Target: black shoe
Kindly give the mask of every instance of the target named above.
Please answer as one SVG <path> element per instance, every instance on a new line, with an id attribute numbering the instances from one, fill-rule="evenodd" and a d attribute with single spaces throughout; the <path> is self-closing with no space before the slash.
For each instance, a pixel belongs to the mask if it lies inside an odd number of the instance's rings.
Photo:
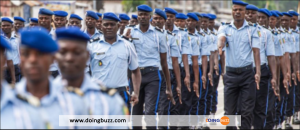
<path id="1" fill-rule="evenodd" d="M 285 129 L 293 130 L 293 127 L 288 123 L 286 124 L 285 125 Z"/>

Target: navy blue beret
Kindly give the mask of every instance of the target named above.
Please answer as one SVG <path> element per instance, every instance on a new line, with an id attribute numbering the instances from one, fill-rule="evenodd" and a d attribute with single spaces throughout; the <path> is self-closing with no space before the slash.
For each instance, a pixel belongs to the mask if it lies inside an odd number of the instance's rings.
<path id="1" fill-rule="evenodd" d="M 299 16 L 299 14 L 295 11 L 288 11 L 288 13 L 294 16 Z"/>
<path id="2" fill-rule="evenodd" d="M 138 16 L 136 15 L 132 15 L 131 18 L 133 19 L 137 19 Z"/>
<path id="3" fill-rule="evenodd" d="M 80 16 L 75 14 L 71 14 L 70 17 L 71 18 L 75 18 L 79 20 L 83 20 Z"/>
<path id="4" fill-rule="evenodd" d="M 266 14 L 269 18 L 271 15 L 268 9 L 262 8 L 263 9 L 259 9 L 258 12 Z"/>
<path id="5" fill-rule="evenodd" d="M 38 50 L 39 51 L 45 53 L 52 53 L 56 52 L 59 48 L 59 47 L 55 41 L 52 38 L 49 34 L 49 33 L 46 29 L 39 27 L 32 27 L 34 28 L 29 28 L 21 30 L 20 33 L 20 39 L 21 45 Z"/>
<path id="6" fill-rule="evenodd" d="M 4 36 L 0 35 L 0 47 L 6 49 L 11 50 L 11 47 L 9 43 L 5 38 Z"/>
<path id="7" fill-rule="evenodd" d="M 249 4 L 240 0 L 232 0 L 232 4 L 236 5 L 240 5 L 245 6 Z"/>
<path id="8" fill-rule="evenodd" d="M 119 18 L 122 20 L 130 20 L 130 18 L 127 14 L 121 13 L 123 14 L 119 14 Z"/>
<path id="9" fill-rule="evenodd" d="M 5 17 L 4 17 L 0 19 L 2 20 L 0 21 L 6 21 L 12 23 L 14 22 L 9 18 Z"/>
<path id="10" fill-rule="evenodd" d="M 100 13 L 95 13 L 99 16 L 97 17 L 102 17 L 102 14 Z"/>
<path id="11" fill-rule="evenodd" d="M 278 14 L 276 15 L 283 16 L 283 15 L 280 11 L 276 10 L 272 10 L 276 13 Z"/>
<path id="12" fill-rule="evenodd" d="M 165 7 L 164 11 L 167 13 L 175 14 L 176 16 L 177 12 L 177 11 L 171 8 Z"/>
<path id="13" fill-rule="evenodd" d="M 210 19 L 209 17 L 209 20 L 214 20 L 218 17 L 214 14 L 206 14 L 209 15 Z"/>
<path id="14" fill-rule="evenodd" d="M 65 17 L 69 14 L 65 11 L 57 10 L 59 11 L 54 11 L 54 15 L 56 16 Z"/>
<path id="15" fill-rule="evenodd" d="M 251 10 L 258 11 L 259 8 L 254 5 L 250 4 L 246 6 L 246 10 Z"/>
<path id="16" fill-rule="evenodd" d="M 278 17 L 280 16 L 274 11 L 270 11 L 271 15 L 271 16 Z"/>
<path id="17" fill-rule="evenodd" d="M 139 11 L 152 12 L 153 11 L 151 7 L 147 5 L 141 5 L 137 6 L 137 8 L 138 12 Z"/>
<path id="18" fill-rule="evenodd" d="M 99 19 L 98 15 L 93 11 L 87 11 L 86 14 L 86 16 L 89 16 L 97 20 Z"/>
<path id="19" fill-rule="evenodd" d="M 196 14 L 192 13 L 187 13 L 187 17 L 191 18 L 197 21 L 199 21 L 199 20 Z"/>
<path id="20" fill-rule="evenodd" d="M 160 9 L 155 9 L 154 14 L 156 14 L 162 17 L 166 20 L 167 18 L 166 13 Z"/>
<path id="21" fill-rule="evenodd" d="M 29 22 L 30 21 L 31 22 L 38 23 L 38 19 L 36 18 L 30 18 Z"/>
<path id="22" fill-rule="evenodd" d="M 294 17 L 292 15 L 286 12 L 282 12 L 282 14 L 290 17 Z"/>
<path id="23" fill-rule="evenodd" d="M 206 18 L 210 19 L 210 16 L 207 14 L 202 14 L 203 18 Z"/>
<path id="24" fill-rule="evenodd" d="M 48 15 L 55 15 L 53 14 L 55 13 L 50 10 L 45 8 L 41 8 L 39 11 L 39 14 Z"/>
<path id="25" fill-rule="evenodd" d="M 24 22 L 26 21 L 21 17 L 18 17 L 16 16 L 15 15 L 14 20 L 18 20 Z"/>
<path id="26" fill-rule="evenodd" d="M 88 36 L 89 35 L 80 30 L 80 28 L 76 27 L 69 27 L 67 28 L 63 27 L 65 28 L 60 28 L 56 30 L 56 34 L 57 40 L 64 39 L 76 40 L 89 41 L 90 39 L 90 37 Z"/>
<path id="27" fill-rule="evenodd" d="M 175 15 L 176 19 L 187 19 L 188 18 L 185 14 L 181 13 L 179 13 Z"/>
<path id="28" fill-rule="evenodd" d="M 104 13 L 103 16 L 103 20 L 111 20 L 119 22 L 120 20 L 115 14 L 111 12 L 106 12 L 108 13 Z"/>
<path id="29" fill-rule="evenodd" d="M 203 17 L 201 13 L 197 12 L 193 12 L 199 17 Z"/>

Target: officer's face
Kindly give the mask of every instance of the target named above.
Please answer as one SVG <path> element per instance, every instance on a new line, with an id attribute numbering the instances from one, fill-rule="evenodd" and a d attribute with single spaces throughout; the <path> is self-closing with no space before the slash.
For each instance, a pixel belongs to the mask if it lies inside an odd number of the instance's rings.
<path id="1" fill-rule="evenodd" d="M 87 43 L 86 41 L 70 40 L 59 40 L 58 43 L 60 47 L 60 49 L 55 55 L 55 60 L 56 60 L 58 64 L 63 77 L 63 78 L 70 79 L 78 79 L 78 77 L 80 77 L 84 75 L 84 71 L 86 66 L 86 64 L 85 64 L 89 58 L 89 53 L 87 50 Z"/>
<path id="2" fill-rule="evenodd" d="M 32 22 L 30 22 L 29 25 L 31 27 L 38 26 L 38 23 Z"/>
<path id="3" fill-rule="evenodd" d="M 182 19 L 176 19 L 177 26 L 180 28 L 185 28 L 186 20 Z"/>
<path id="4" fill-rule="evenodd" d="M 88 28 L 95 28 L 96 26 L 96 22 L 97 20 L 89 16 L 86 16 L 86 21 L 85 19 L 86 25 Z"/>
<path id="5" fill-rule="evenodd" d="M 118 22 L 111 20 L 103 20 L 102 25 L 102 31 L 105 38 L 106 39 L 112 39 L 116 37 L 117 35 L 116 36 L 119 26 Z"/>
<path id="6" fill-rule="evenodd" d="M 197 18 L 199 19 L 196 26 L 197 27 L 201 27 L 201 22 L 202 18 L 200 17 Z"/>
<path id="7" fill-rule="evenodd" d="M 140 25 L 148 25 L 150 20 L 151 16 L 149 12 L 139 11 L 138 12 L 138 21 Z"/>
<path id="8" fill-rule="evenodd" d="M 52 16 L 51 15 L 47 15 L 39 14 L 38 19 L 38 25 L 45 28 L 51 28 Z"/>
<path id="9" fill-rule="evenodd" d="M 232 11 L 233 19 L 236 21 L 243 21 L 245 17 L 245 9 L 246 11 L 245 6 L 237 5 L 233 5 L 232 7 Z"/>
<path id="10" fill-rule="evenodd" d="M 34 49 L 23 47 L 21 47 L 20 50 L 20 66 L 23 74 L 26 78 L 28 80 L 32 82 L 39 82 L 48 78 L 49 74 L 49 68 L 52 63 L 53 63 L 54 59 L 54 55 L 47 53 L 43 53 Z"/>
<path id="11" fill-rule="evenodd" d="M 279 16 L 277 19 L 277 24 L 276 25 L 277 27 L 281 26 L 281 20 L 282 16 Z"/>
<path id="12" fill-rule="evenodd" d="M 68 26 L 75 26 L 81 28 L 82 27 L 81 20 L 75 18 L 71 18 L 70 17 Z"/>
<path id="13" fill-rule="evenodd" d="M 291 19 L 290 23 L 290 27 L 295 28 L 297 26 L 298 20 L 298 16 L 293 16 Z"/>
<path id="14" fill-rule="evenodd" d="M 245 17 L 246 20 L 253 23 L 256 23 L 257 19 L 257 11 L 251 10 L 246 10 Z"/>
<path id="15" fill-rule="evenodd" d="M 96 28 L 99 30 L 101 30 L 102 21 L 102 17 L 98 17 L 100 18 L 96 21 Z"/>
<path id="16" fill-rule="evenodd" d="M 201 28 L 206 29 L 207 29 L 209 23 L 209 19 L 207 18 L 202 18 L 201 24 Z"/>
<path id="17" fill-rule="evenodd" d="M 276 25 L 277 23 L 277 18 L 273 16 L 272 15 L 269 19 L 269 27 L 270 25 L 273 29 Z"/>
<path id="18" fill-rule="evenodd" d="M 214 20 L 209 20 L 209 24 L 208 25 L 209 29 L 213 30 L 212 29 L 214 28 L 215 22 Z"/>
<path id="19" fill-rule="evenodd" d="M 120 24 L 120 29 L 124 30 L 125 28 L 129 23 L 129 21 L 127 20 L 122 20 L 118 23 Z"/>
<path id="20" fill-rule="evenodd" d="M 291 18 L 285 15 L 283 17 L 282 15 L 281 22 L 282 27 L 286 28 L 287 29 L 288 29 L 290 24 L 290 20 Z"/>
<path id="21" fill-rule="evenodd" d="M 257 20 L 258 24 L 268 26 L 268 16 L 266 14 L 258 12 L 258 18 L 257 16 L 258 19 Z"/>
<path id="22" fill-rule="evenodd" d="M 155 14 L 154 16 L 153 14 L 153 17 L 152 22 L 157 26 L 160 28 L 164 28 L 163 27 L 165 23 L 165 19 L 164 18 L 160 16 Z"/>
<path id="23" fill-rule="evenodd" d="M 4 33 L 7 34 L 11 33 L 12 31 L 13 26 L 12 23 L 6 21 L 2 21 L 1 28 Z"/>
<path id="24" fill-rule="evenodd" d="M 130 21 L 130 25 L 137 25 L 138 23 L 137 19 L 131 19 Z"/>
<path id="25" fill-rule="evenodd" d="M 175 17 L 175 15 L 170 13 L 166 13 L 167 19 L 165 24 L 168 26 L 170 26 L 174 25 Z"/>
<path id="26" fill-rule="evenodd" d="M 58 28 L 65 27 L 68 22 L 67 18 L 65 17 L 55 16 L 54 19 L 54 24 L 56 28 Z"/>
<path id="27" fill-rule="evenodd" d="M 197 21 L 191 18 L 189 18 L 186 20 L 187 28 L 190 29 L 194 29 L 196 27 Z"/>
<path id="28" fill-rule="evenodd" d="M 24 27 L 24 22 L 23 22 L 19 20 L 14 20 L 14 26 L 16 31 L 17 31 L 22 28 Z"/>

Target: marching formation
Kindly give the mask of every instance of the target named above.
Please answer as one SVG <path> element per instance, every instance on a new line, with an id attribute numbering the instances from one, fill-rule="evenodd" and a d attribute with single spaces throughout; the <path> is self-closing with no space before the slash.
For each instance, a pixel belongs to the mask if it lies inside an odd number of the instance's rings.
<path id="1" fill-rule="evenodd" d="M 20 17 L 16 17 L 12 20 L 6 16 L 1 19 L 1 42 L 0 46 L 1 74 L 1 129 L 9 128 L 14 129 L 71 129 L 82 128 L 77 126 L 64 127 L 59 125 L 59 115 L 103 115 L 109 117 L 109 115 L 157 115 L 158 120 L 164 120 L 162 115 L 204 115 L 213 119 L 217 110 L 218 99 L 218 87 L 221 76 L 224 84 L 224 105 L 225 115 L 241 115 L 241 129 L 292 129 L 292 124 L 300 124 L 300 55 L 298 17 L 298 13 L 294 11 L 283 12 L 257 7 L 239 0 L 232 0 L 232 21 L 223 23 L 219 27 L 215 23 L 217 15 L 194 12 L 183 14 L 171 8 L 153 9 L 147 5 L 137 5 L 137 15 L 129 16 L 125 14 L 117 15 L 109 11 L 103 14 L 92 11 L 87 11 L 84 19 L 80 16 L 62 11 L 51 11 L 45 8 L 39 10 L 38 18 L 31 18 L 29 26 L 25 28 L 25 20 Z M 173 119 L 169 119 L 170 129 L 209 129 L 204 119 L 192 120 Z M 97 129 L 127 129 L 127 127 L 115 126 L 105 127 L 86 127 Z M 154 122 L 160 123 L 154 118 L 145 116 L 146 124 Z M 173 123 L 188 122 L 198 125 L 184 126 L 178 126 Z M 134 116 L 131 123 L 141 124 L 142 118 Z M 80 30 L 82 20 L 86 26 L 85 30 Z M 146 125 L 147 129 L 156 129 L 156 127 Z M 133 129 L 143 129 L 136 125 Z M 168 127 L 157 127 L 162 130 Z M 52 28 L 52 21 L 55 28 Z"/>

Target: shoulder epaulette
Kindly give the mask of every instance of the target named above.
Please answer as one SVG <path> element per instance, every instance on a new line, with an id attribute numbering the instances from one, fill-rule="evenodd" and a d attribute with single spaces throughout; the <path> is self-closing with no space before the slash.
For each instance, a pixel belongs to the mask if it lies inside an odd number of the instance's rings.
<path id="1" fill-rule="evenodd" d="M 249 27 L 250 26 L 257 27 L 257 24 L 255 23 L 248 22 Z"/>
<path id="2" fill-rule="evenodd" d="M 161 29 L 156 26 L 155 29 L 163 33 L 164 31 L 165 30 Z"/>
<path id="3" fill-rule="evenodd" d="M 97 31 L 102 34 L 104 33 L 100 30 Z"/>
<path id="4" fill-rule="evenodd" d="M 40 102 L 38 98 L 33 96 L 28 97 L 28 98 L 20 94 L 17 94 L 16 98 L 17 96 L 17 98 L 30 104 L 31 105 L 35 106 L 36 107 L 40 106 Z"/>
<path id="5" fill-rule="evenodd" d="M 173 36 L 177 35 L 176 34 L 171 32 L 172 31 L 167 31 L 167 33 Z"/>
<path id="6" fill-rule="evenodd" d="M 229 25 L 231 23 L 229 22 L 221 22 L 222 25 Z"/>
<path id="7" fill-rule="evenodd" d="M 79 96 L 83 96 L 84 94 L 79 88 L 75 88 L 70 86 L 65 88 L 69 91 L 68 92 L 74 93 Z"/>
<path id="8" fill-rule="evenodd" d="M 130 42 L 132 42 L 134 40 L 123 35 L 121 35 L 121 39 L 122 38 Z"/>
<path id="9" fill-rule="evenodd" d="M 275 35 L 279 34 L 278 33 L 277 31 L 273 30 L 270 31 Z"/>
<path id="10" fill-rule="evenodd" d="M 92 43 L 92 42 L 100 40 L 100 37 L 98 37 L 93 39 L 92 39 L 88 42 Z"/>
<path id="11" fill-rule="evenodd" d="M 184 31 L 186 30 L 183 28 L 179 28 L 179 30 Z"/>
<path id="12" fill-rule="evenodd" d="M 211 30 L 211 34 L 216 35 L 218 34 L 216 33 L 212 31 Z"/>
<path id="13" fill-rule="evenodd" d="M 196 34 L 192 33 L 188 33 L 189 35 L 196 36 Z"/>
<path id="14" fill-rule="evenodd" d="M 198 34 L 203 35 L 201 36 L 205 37 L 205 34 L 201 32 L 198 32 Z"/>

